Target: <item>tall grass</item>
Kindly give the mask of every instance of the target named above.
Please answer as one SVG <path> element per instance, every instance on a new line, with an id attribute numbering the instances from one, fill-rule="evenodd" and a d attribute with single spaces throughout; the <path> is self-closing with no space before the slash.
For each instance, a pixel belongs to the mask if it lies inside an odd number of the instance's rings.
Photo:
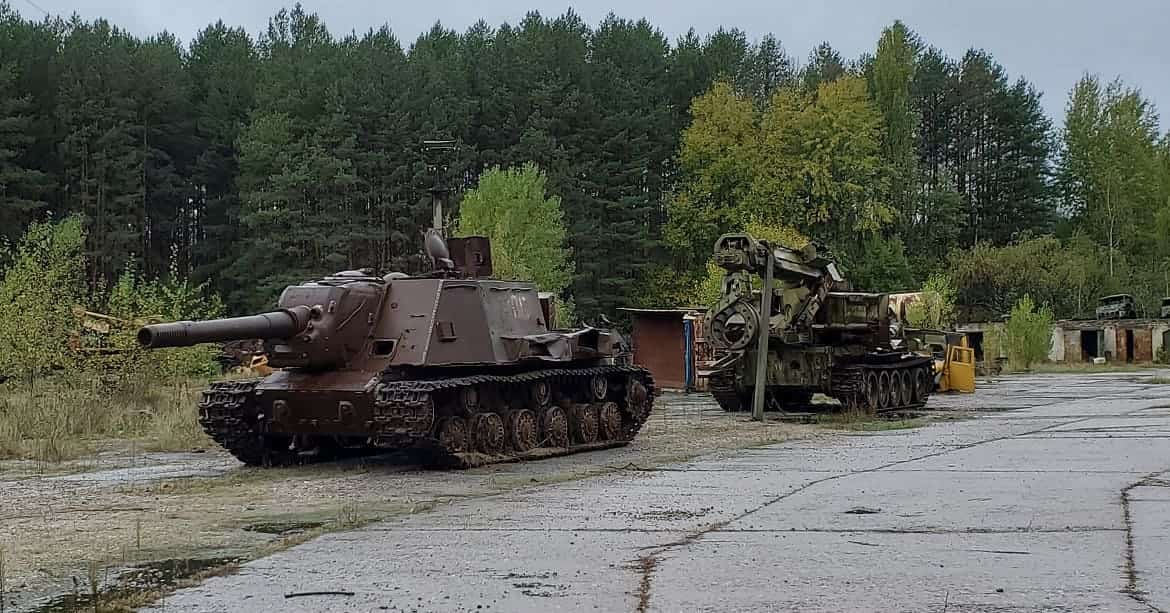
<path id="1" fill-rule="evenodd" d="M 196 405 L 201 383 L 189 381 L 162 381 L 138 380 L 113 383 L 91 375 L 72 378 L 63 377 L 45 378 L 29 381 L 12 381 L 0 386 L 0 458 L 22 458 L 48 462 L 59 462 L 79 457 L 91 451 L 97 442 L 112 439 L 144 439 L 144 447 L 155 450 L 181 450 L 207 446 L 209 442 L 198 426 Z"/>

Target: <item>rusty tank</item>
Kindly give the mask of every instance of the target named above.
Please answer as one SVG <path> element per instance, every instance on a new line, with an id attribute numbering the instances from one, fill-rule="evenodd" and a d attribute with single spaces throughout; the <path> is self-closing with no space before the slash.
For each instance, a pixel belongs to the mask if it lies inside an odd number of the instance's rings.
<path id="1" fill-rule="evenodd" d="M 262 338 L 269 365 L 277 370 L 266 377 L 215 382 L 202 395 L 198 412 L 202 427 L 215 441 L 248 465 L 281 465 L 405 449 L 425 451 L 425 458 L 442 465 L 467 467 L 494 462 L 538 458 L 628 444 L 649 417 L 656 391 L 648 370 L 632 365 L 628 342 L 616 331 L 593 327 L 557 331 L 550 322 L 550 307 L 532 283 L 491 279 L 490 243 L 485 237 L 445 238 L 433 228 L 424 238 L 434 271 L 416 276 L 397 272 L 378 277 L 368 270 L 347 271 L 285 288 L 274 312 L 202 322 L 187 321 L 144 326 L 137 334 L 142 347 L 157 348 Z"/>
<path id="2" fill-rule="evenodd" d="M 816 392 L 835 399 L 847 409 L 875 413 L 921 408 L 934 388 L 932 360 L 906 350 L 900 327 L 892 319 L 888 294 L 853 291 L 825 247 L 813 243 L 798 251 L 742 234 L 726 234 L 716 241 L 713 260 L 725 270 L 720 300 L 709 312 L 709 337 L 718 357 L 708 373 L 708 387 L 724 411 L 751 411 L 761 347 L 766 347 L 763 370 L 765 407 L 772 410 L 793 411 L 824 410 L 834 405 L 811 403 Z M 770 269 L 772 274 L 771 297 L 765 301 L 760 286 L 753 287 Z M 769 303 L 767 315 L 762 316 L 763 302 Z"/>

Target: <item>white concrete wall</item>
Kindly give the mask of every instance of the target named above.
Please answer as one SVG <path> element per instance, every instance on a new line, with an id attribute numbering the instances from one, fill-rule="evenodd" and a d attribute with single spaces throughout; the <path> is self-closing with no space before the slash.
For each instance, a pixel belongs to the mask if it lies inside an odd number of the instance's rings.
<path id="1" fill-rule="evenodd" d="M 1103 330 L 1104 336 L 1103 351 L 1100 355 L 1107 356 L 1110 361 L 1115 361 L 1119 358 L 1116 345 L 1117 335 L 1115 326 L 1105 326 Z"/>
<path id="2" fill-rule="evenodd" d="M 1065 330 L 1055 325 L 1052 330 L 1052 334 L 1051 345 L 1048 358 L 1053 362 L 1063 362 L 1065 359 Z"/>

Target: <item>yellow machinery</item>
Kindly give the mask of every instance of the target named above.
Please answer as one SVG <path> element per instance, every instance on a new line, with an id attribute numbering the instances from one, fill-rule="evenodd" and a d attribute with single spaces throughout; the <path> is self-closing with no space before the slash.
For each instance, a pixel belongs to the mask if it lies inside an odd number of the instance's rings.
<path id="1" fill-rule="evenodd" d="M 940 392 L 954 391 L 970 393 L 975 391 L 975 350 L 969 346 L 966 335 L 961 333 L 916 329 L 905 329 L 904 334 L 910 350 L 920 354 L 933 356 L 936 390 Z"/>
<path id="2" fill-rule="evenodd" d="M 162 317 L 146 317 L 127 320 L 100 313 L 88 311 L 82 305 L 74 305 L 71 309 L 76 325 L 69 335 L 68 346 L 75 353 L 85 356 L 106 356 L 120 354 L 138 350 L 133 341 L 136 330 L 145 325 L 163 321 Z M 120 334 L 126 341 L 119 345 L 116 338 Z"/>
<path id="3" fill-rule="evenodd" d="M 258 355 L 251 355 L 247 363 L 241 365 L 233 370 L 235 373 L 246 376 L 255 376 L 266 377 L 276 370 L 269 366 L 267 355 L 260 354 Z"/>
<path id="4" fill-rule="evenodd" d="M 947 343 L 945 357 L 942 361 L 936 359 L 935 366 L 937 390 L 941 392 L 954 391 L 969 393 L 975 392 L 975 350 L 968 346 L 966 335 L 961 335 L 958 344 Z"/>

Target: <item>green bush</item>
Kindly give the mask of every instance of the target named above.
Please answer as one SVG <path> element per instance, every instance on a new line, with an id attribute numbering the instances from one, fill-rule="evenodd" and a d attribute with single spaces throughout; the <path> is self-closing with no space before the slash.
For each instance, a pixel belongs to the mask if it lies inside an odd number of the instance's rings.
<path id="1" fill-rule="evenodd" d="M 206 284 L 195 285 L 180 277 L 173 266 L 169 278 L 150 280 L 143 278 L 131 267 L 124 270 L 111 290 L 106 309 L 109 315 L 140 324 L 156 321 L 198 320 L 222 317 L 224 308 L 220 299 L 214 295 L 208 295 Z M 133 325 L 117 329 L 111 339 L 113 346 L 123 352 L 113 357 L 107 356 L 100 358 L 107 366 L 124 373 L 144 373 L 155 378 L 198 376 L 210 377 L 217 373 L 218 368 L 214 360 L 219 351 L 215 345 L 208 345 L 152 351 L 140 349 L 135 338 L 137 327 Z"/>
<path id="2" fill-rule="evenodd" d="M 465 194 L 460 205 L 457 227 L 457 235 L 484 235 L 491 239 L 494 274 L 500 278 L 532 281 L 542 290 L 559 294 L 570 284 L 574 267 L 565 244 L 566 230 L 560 197 L 546 194 L 547 175 L 529 162 L 520 168 L 504 169 L 494 167 L 482 174 L 476 187 Z"/>
<path id="3" fill-rule="evenodd" d="M 70 309 L 85 295 L 84 274 L 84 251 L 85 237 L 79 216 L 72 216 L 58 222 L 39 222 L 31 224 L 19 243 L 2 259 L 11 263 L 0 279 L 0 364 L 0 375 L 32 379 L 55 368 L 69 368 L 75 365 L 74 357 L 67 347 L 75 320 Z"/>
<path id="4" fill-rule="evenodd" d="M 148 353 L 138 348 L 135 336 L 137 325 L 153 320 L 201 319 L 220 316 L 224 309 L 218 297 L 208 296 L 205 285 L 194 285 L 181 278 L 175 266 L 165 279 L 146 280 L 127 268 L 103 300 L 103 287 L 88 291 L 85 282 L 85 238 L 80 217 L 74 216 L 62 220 L 33 223 L 16 246 L 8 249 L 0 261 L 11 262 L 0 276 L 0 379 L 15 378 L 30 382 L 55 370 L 76 373 L 81 370 L 99 374 L 129 375 L 136 379 L 215 375 L 214 357 L 219 351 L 212 345 Z M 113 325 L 109 334 L 102 336 L 101 347 L 116 351 L 93 355 L 75 350 L 84 332 L 72 309 L 75 305 L 131 322 L 125 325 Z"/>
<path id="5" fill-rule="evenodd" d="M 920 300 L 909 305 L 906 314 L 907 323 L 913 328 L 941 329 L 951 326 L 954 322 L 954 315 L 957 292 L 948 276 L 942 273 L 937 273 L 930 276 L 921 291 L 922 295 Z"/>
<path id="6" fill-rule="evenodd" d="M 1051 348 L 1053 317 L 1052 311 L 1046 306 L 1037 308 L 1030 295 L 1025 294 L 1014 306 L 1006 326 L 1008 358 L 1013 367 L 1018 370 L 1028 370 L 1033 363 L 1041 362 L 1046 359 Z"/>

